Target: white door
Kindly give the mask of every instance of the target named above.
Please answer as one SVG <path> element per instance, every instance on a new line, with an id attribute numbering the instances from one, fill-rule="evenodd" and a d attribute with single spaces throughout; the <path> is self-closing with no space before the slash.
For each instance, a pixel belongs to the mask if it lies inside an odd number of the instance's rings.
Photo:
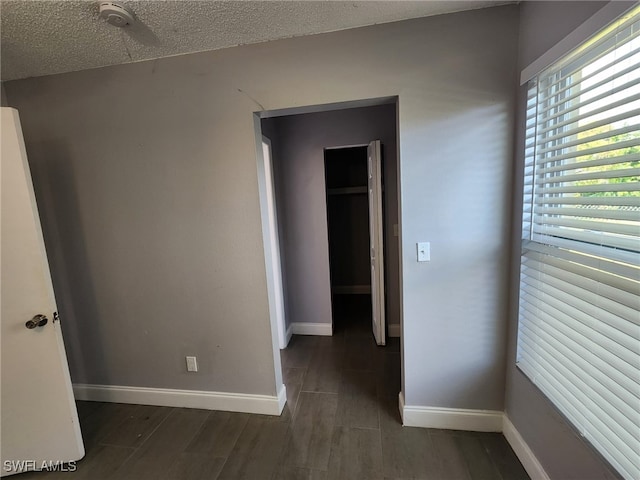
<path id="1" fill-rule="evenodd" d="M 372 326 L 374 336 L 378 345 L 385 345 L 386 341 L 384 288 L 383 228 L 382 201 L 381 170 L 381 148 L 380 141 L 376 140 L 368 144 L 368 183 L 369 217 L 371 281 L 372 315 Z"/>
<path id="2" fill-rule="evenodd" d="M 77 461 L 85 455 L 59 322 L 55 320 L 57 311 L 35 198 L 18 115 L 15 109 L 3 107 L 1 111 L 0 226 L 1 299 L 0 316 L 1 373 L 0 392 L 0 435 L 1 477 L 27 470 L 51 469 L 63 462 Z M 47 322 L 35 320 L 27 329 L 27 322 L 38 315 L 46 316 Z"/>
<path id="3" fill-rule="evenodd" d="M 264 183 L 264 206 L 266 210 L 268 235 L 264 239 L 267 264 L 267 273 L 271 278 L 269 290 L 270 306 L 273 310 L 272 314 L 275 318 L 277 326 L 280 349 L 285 349 L 287 345 L 282 275 L 278 228 L 274 182 L 271 140 L 262 136 L 263 162 L 263 170 L 259 169 L 260 183 Z"/>

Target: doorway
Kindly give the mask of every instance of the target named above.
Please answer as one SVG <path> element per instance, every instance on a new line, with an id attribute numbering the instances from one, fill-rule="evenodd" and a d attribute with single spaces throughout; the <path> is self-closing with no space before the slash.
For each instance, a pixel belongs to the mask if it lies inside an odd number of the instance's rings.
<path id="1" fill-rule="evenodd" d="M 381 400 L 397 401 L 401 378 L 400 305 L 400 269 L 397 125 L 397 99 L 386 99 L 377 103 L 365 105 L 332 106 L 313 111 L 262 112 L 256 115 L 256 146 L 259 152 L 258 165 L 263 231 L 268 278 L 273 342 L 277 374 L 282 373 L 290 413 L 296 411 L 299 398 L 313 399 L 315 395 L 345 393 L 366 397 L 368 415 L 354 426 L 373 426 Z M 271 253 L 280 252 L 282 314 L 284 318 L 284 349 L 276 322 L 277 300 L 273 295 L 273 274 L 279 268 Z M 332 226 L 336 211 L 337 225 L 344 224 L 357 231 L 357 238 L 348 240 L 348 248 L 338 245 L 340 227 Z M 382 326 L 383 341 L 373 335 L 374 305 L 387 324 L 387 330 Z M 275 215 L 271 215 L 267 200 L 271 196 L 263 183 L 272 180 Z M 371 173 L 377 173 L 377 195 L 369 195 Z M 386 303 L 372 302 L 372 292 L 377 285 Z M 379 247 L 372 251 L 371 228 L 377 233 Z M 377 205 L 378 215 L 370 216 L 369 200 Z M 331 162 L 345 162 L 342 170 L 333 171 Z M 366 385 L 356 384 L 356 378 L 367 377 Z M 355 212 L 352 219 L 339 217 L 349 211 Z M 354 256 L 355 265 L 340 260 Z M 265 159 L 271 168 L 271 175 L 265 169 Z M 340 198 L 348 203 L 347 207 L 339 206 Z M 278 249 L 272 249 L 277 236 Z"/>
<path id="2" fill-rule="evenodd" d="M 288 110 L 281 112 L 264 112 L 257 116 L 256 145 L 262 154 L 265 140 L 270 139 L 271 153 L 260 155 L 258 167 L 261 185 L 266 179 L 262 157 L 270 157 L 276 225 L 268 221 L 268 188 L 261 188 L 261 204 L 265 252 L 280 252 L 280 263 L 273 259 L 267 267 L 268 276 L 280 268 L 282 289 L 280 315 L 284 317 L 284 328 L 274 330 L 274 344 L 282 349 L 293 335 L 332 336 L 334 309 L 355 307 L 359 304 L 371 303 L 369 319 L 384 318 L 376 330 L 370 321 L 369 331 L 380 330 L 375 342 L 383 345 L 386 337 L 398 337 L 400 332 L 400 268 L 397 127 L 397 99 L 385 99 L 383 103 L 347 107 L 332 105 L 330 109 L 308 113 Z M 330 248 L 328 217 L 334 201 L 339 202 L 340 197 L 366 212 L 351 222 L 363 234 L 355 238 L 360 248 L 354 269 L 346 268 L 339 272 L 330 271 L 345 263 L 330 259 L 336 252 L 335 244 Z M 355 152 L 359 157 L 346 173 L 326 171 L 332 156 L 343 157 Z M 379 185 L 377 196 L 368 194 L 370 169 L 368 163 L 376 158 L 385 160 L 374 163 Z M 365 301 L 377 284 L 385 302 L 371 302 Z M 371 234 L 367 240 L 367 224 L 377 232 L 378 249 L 372 249 Z M 377 204 L 379 214 L 371 218 L 366 210 L 367 200 Z M 270 304 L 277 305 L 270 286 Z M 371 259 L 379 262 L 371 273 Z M 275 236 L 279 245 L 274 249 L 272 240 Z M 272 319 L 277 309 L 270 306 Z M 378 224 L 372 226 L 368 220 L 375 220 Z M 372 286 L 371 278 L 378 279 Z M 355 304 L 349 307 L 350 298 Z M 341 192 L 333 189 L 347 188 Z"/>
<path id="3" fill-rule="evenodd" d="M 330 148 L 324 150 L 329 258 L 331 285 L 332 319 L 334 332 L 353 327 L 353 323 L 370 324 L 377 344 L 384 345 L 386 339 L 385 324 L 383 232 L 382 192 L 383 188 L 382 162 L 379 141 L 370 145 Z"/>

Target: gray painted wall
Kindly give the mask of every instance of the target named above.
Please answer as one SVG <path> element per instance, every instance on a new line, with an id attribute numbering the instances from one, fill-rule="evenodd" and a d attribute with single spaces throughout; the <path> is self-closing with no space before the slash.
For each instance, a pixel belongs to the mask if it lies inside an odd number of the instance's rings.
<path id="1" fill-rule="evenodd" d="M 399 135 L 401 202 L 401 270 L 405 376 L 403 385 L 408 405 L 503 409 L 510 198 L 518 7 L 512 5 L 337 32 L 6 83 L 9 102 L 20 110 L 64 328 L 74 382 L 275 394 L 277 385 L 270 332 L 258 192 L 253 111 L 399 95 Z M 416 263 L 415 242 L 432 241 L 432 262 Z M 183 363 L 186 354 L 198 356 L 202 372 L 187 375 Z"/>
<path id="2" fill-rule="evenodd" d="M 274 165 L 278 198 L 278 216 L 281 228 L 281 249 L 286 279 L 287 324 L 292 322 L 331 323 L 331 297 L 324 164 L 324 147 L 364 144 L 377 139 L 382 140 L 385 163 L 385 238 L 387 258 L 387 298 L 388 322 L 398 324 L 400 316 L 399 301 L 399 258 L 398 237 L 393 237 L 393 224 L 398 222 L 396 115 L 396 104 L 385 105 L 271 118 L 263 120 L 264 131 L 273 135 Z"/>
<path id="3" fill-rule="evenodd" d="M 8 103 L 5 90 L 4 85 L 3 83 L 0 83 L 0 106 L 4 107 L 9 105 L 8 104 Z"/>
<path id="4" fill-rule="evenodd" d="M 513 253 L 512 257 L 510 327 L 507 367 L 506 413 L 552 479 L 599 479 L 618 478 L 594 450 L 588 446 L 540 392 L 515 366 L 518 310 L 519 257 L 521 232 L 522 182 L 522 172 L 524 145 L 524 127 L 526 91 L 524 86 L 519 92 L 516 140 L 516 164 L 514 180 L 514 192 Z M 570 2 L 522 2 L 520 8 L 519 69 L 527 66 L 606 4 L 607 2 Z"/>

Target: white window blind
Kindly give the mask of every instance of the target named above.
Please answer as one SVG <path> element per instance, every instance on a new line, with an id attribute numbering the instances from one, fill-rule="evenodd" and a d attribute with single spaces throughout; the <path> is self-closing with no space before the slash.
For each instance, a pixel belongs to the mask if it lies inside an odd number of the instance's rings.
<path id="1" fill-rule="evenodd" d="M 640 7 L 636 7 L 582 46 L 545 70 L 529 82 L 527 103 L 523 219 L 523 248 L 521 260 L 518 348 L 517 364 L 578 430 L 624 478 L 640 480 Z"/>

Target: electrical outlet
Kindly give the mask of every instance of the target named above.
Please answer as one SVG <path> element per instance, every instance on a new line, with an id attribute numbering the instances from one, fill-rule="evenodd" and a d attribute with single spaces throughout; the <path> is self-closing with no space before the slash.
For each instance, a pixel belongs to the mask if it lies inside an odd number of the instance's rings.
<path id="1" fill-rule="evenodd" d="M 198 372 L 197 359 L 195 356 L 186 356 L 187 371 L 190 372 Z"/>
<path id="2" fill-rule="evenodd" d="M 417 244 L 417 261 L 420 262 L 426 262 L 430 261 L 430 242 L 420 242 L 418 243 Z"/>

